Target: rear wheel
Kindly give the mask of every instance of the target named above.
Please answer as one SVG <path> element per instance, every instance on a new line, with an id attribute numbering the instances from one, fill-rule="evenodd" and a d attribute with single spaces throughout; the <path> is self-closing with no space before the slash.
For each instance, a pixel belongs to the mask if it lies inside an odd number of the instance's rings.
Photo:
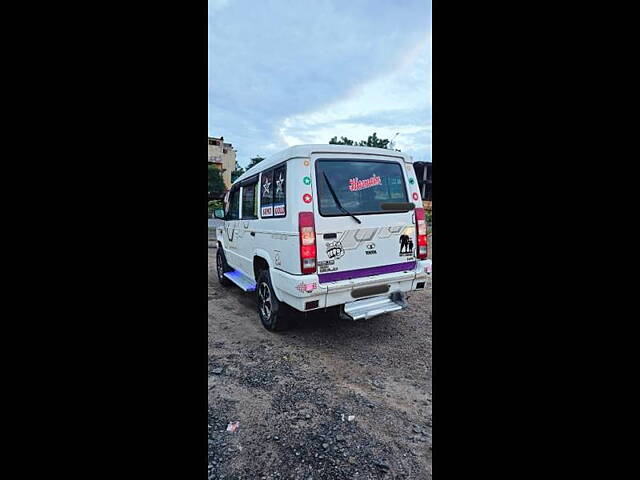
<path id="1" fill-rule="evenodd" d="M 224 253 L 219 245 L 216 257 L 216 267 L 218 279 L 221 285 L 226 286 L 224 287 L 228 287 L 233 283 L 229 279 L 224 276 L 224 273 L 231 271 L 231 270 L 227 264 Z"/>
<path id="2" fill-rule="evenodd" d="M 259 315 L 262 323 L 265 328 L 270 331 L 281 331 L 287 328 L 288 322 L 286 316 L 286 306 L 278 300 L 274 292 L 270 277 L 268 270 L 263 270 L 259 272 L 256 287 L 258 310 Z"/>

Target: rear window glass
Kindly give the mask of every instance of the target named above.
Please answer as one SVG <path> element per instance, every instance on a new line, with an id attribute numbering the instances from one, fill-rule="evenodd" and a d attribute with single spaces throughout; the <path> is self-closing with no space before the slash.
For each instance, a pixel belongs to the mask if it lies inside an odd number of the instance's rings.
<path id="1" fill-rule="evenodd" d="M 324 216 L 331 216 L 346 215 L 337 205 L 327 184 L 328 180 L 340 204 L 347 210 L 353 214 L 378 213 L 389 213 L 382 210 L 380 204 L 390 202 L 407 202 L 408 200 L 401 164 L 393 162 L 361 161 L 357 160 L 317 160 L 316 165 L 316 182 L 320 214 Z"/>

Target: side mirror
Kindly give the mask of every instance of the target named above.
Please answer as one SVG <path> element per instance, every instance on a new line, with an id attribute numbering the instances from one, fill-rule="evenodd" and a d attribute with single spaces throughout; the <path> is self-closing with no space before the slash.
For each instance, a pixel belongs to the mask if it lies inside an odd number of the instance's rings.
<path id="1" fill-rule="evenodd" d="M 221 209 L 217 209 L 215 210 L 214 211 L 214 218 L 224 220 L 225 218 L 224 211 Z"/>

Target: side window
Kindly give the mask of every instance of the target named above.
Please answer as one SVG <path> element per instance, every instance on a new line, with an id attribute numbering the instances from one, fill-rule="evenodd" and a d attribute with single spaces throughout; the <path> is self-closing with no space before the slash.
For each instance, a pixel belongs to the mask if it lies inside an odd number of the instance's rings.
<path id="1" fill-rule="evenodd" d="M 257 218 L 257 213 L 256 192 L 257 182 L 250 185 L 246 185 L 242 187 L 242 219 L 253 219 Z"/>
<path id="2" fill-rule="evenodd" d="M 274 217 L 281 217 L 286 216 L 286 166 L 278 168 L 274 170 Z"/>
<path id="3" fill-rule="evenodd" d="M 253 198 L 254 196 L 253 205 L 253 218 L 257 219 L 258 217 L 258 213 L 259 193 L 259 184 L 256 180 L 256 182 L 254 185 L 254 193 Z"/>
<path id="4" fill-rule="evenodd" d="M 269 170 L 262 173 L 260 185 L 260 195 L 261 217 L 264 218 L 273 216 L 273 194 L 274 190 L 273 181 L 273 170 Z"/>
<path id="5" fill-rule="evenodd" d="M 227 214 L 227 218 L 231 220 L 239 219 L 239 199 L 240 189 L 236 189 L 231 192 L 230 196 L 229 205 L 229 209 Z"/>

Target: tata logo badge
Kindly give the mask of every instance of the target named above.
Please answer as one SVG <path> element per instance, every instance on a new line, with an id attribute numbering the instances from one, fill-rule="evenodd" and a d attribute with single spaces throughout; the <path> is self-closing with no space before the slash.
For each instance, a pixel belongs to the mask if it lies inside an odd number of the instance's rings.
<path id="1" fill-rule="evenodd" d="M 375 248 L 375 244 L 373 243 L 369 244 L 368 244 L 366 248 L 370 250 L 374 249 Z"/>

